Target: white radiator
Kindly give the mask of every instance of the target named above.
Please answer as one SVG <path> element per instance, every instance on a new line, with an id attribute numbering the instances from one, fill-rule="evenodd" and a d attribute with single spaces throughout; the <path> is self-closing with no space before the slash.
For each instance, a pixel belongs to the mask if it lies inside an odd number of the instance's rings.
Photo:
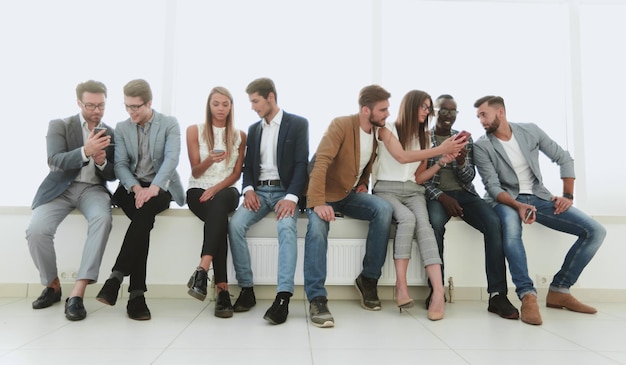
<path id="1" fill-rule="evenodd" d="M 329 238 L 328 251 L 327 274 L 326 285 L 352 285 L 362 269 L 362 261 L 365 251 L 365 240 L 350 238 Z M 276 238 L 255 238 L 249 237 L 248 240 L 255 285 L 276 285 L 277 277 L 278 243 Z M 408 268 L 407 279 L 409 285 L 426 285 L 426 277 L 421 259 L 414 241 L 410 263 Z M 379 285 L 395 285 L 395 270 L 393 262 L 393 241 L 389 240 L 387 258 L 382 270 L 382 275 L 379 281 Z M 298 258 L 295 276 L 295 285 L 304 285 L 303 271 L 304 238 L 298 238 Z M 234 268 L 229 254 L 228 278 L 231 282 L 236 283 Z"/>

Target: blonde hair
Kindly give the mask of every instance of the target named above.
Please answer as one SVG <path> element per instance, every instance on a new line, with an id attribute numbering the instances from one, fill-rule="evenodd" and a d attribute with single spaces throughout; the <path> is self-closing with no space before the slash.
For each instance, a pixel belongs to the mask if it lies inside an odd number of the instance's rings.
<path id="1" fill-rule="evenodd" d="M 234 106 L 232 94 L 225 88 L 218 85 L 211 90 L 207 99 L 206 111 L 205 128 L 203 137 L 207 144 L 209 150 L 213 150 L 215 143 L 214 139 L 213 126 L 212 122 L 213 118 L 210 105 L 211 99 L 215 94 L 220 94 L 230 99 L 230 110 L 226 118 L 225 132 L 224 136 L 225 140 L 223 141 L 226 147 L 227 155 L 227 160 L 229 160 L 232 155 L 232 151 L 238 136 L 237 135 L 238 131 L 234 127 Z"/>

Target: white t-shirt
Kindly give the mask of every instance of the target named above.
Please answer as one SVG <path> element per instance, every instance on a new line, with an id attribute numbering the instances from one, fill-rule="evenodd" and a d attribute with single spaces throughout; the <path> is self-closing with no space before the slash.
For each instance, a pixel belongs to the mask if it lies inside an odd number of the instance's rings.
<path id="1" fill-rule="evenodd" d="M 359 128 L 360 134 L 360 158 L 359 173 L 353 186 L 356 187 L 359 181 L 364 169 L 367 165 L 370 159 L 373 152 L 373 148 L 374 128 L 370 133 L 366 133 L 362 128 Z"/>
<path id="2" fill-rule="evenodd" d="M 519 194 L 531 194 L 533 193 L 532 189 L 535 178 L 520 148 L 519 144 L 515 138 L 513 133 L 511 139 L 507 141 L 500 140 L 506 153 L 512 164 L 519 182 Z"/>

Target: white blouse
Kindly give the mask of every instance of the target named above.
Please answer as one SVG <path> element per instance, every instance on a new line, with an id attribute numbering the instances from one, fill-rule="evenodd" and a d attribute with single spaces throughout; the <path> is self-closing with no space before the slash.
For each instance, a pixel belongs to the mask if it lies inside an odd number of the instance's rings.
<path id="1" fill-rule="evenodd" d="M 391 181 L 403 182 L 410 181 L 415 182 L 415 173 L 421 162 L 420 161 L 402 164 L 395 159 L 386 148 L 383 141 L 380 141 L 377 137 L 378 145 L 378 150 L 377 159 L 375 164 L 376 176 L 376 180 Z M 395 127 L 395 123 L 388 123 L 384 126 L 398 139 L 397 129 Z M 411 150 L 419 150 L 419 141 L 415 140 L 412 146 Z"/>
<path id="2" fill-rule="evenodd" d="M 215 185 L 222 181 L 232 173 L 239 156 L 239 148 L 241 141 L 241 135 L 239 130 L 236 129 L 232 132 L 236 133 L 236 139 L 230 157 L 222 161 L 214 163 L 198 178 L 194 178 L 192 174 L 189 179 L 189 188 L 197 188 L 206 189 Z M 198 136 L 200 159 L 202 161 L 208 157 L 210 151 L 205 139 L 203 138 L 205 131 L 205 123 L 198 124 Z M 220 149 L 227 150 L 224 142 L 225 138 L 225 127 L 213 127 L 214 137 L 214 149 Z M 237 180 L 231 186 L 236 187 Z"/>

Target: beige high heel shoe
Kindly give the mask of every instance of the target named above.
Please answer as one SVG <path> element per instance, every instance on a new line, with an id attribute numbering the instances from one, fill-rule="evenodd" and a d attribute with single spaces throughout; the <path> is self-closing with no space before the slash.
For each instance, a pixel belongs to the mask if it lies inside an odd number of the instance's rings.
<path id="1" fill-rule="evenodd" d="M 397 293 L 397 287 L 394 286 L 394 298 L 398 307 L 400 312 L 404 309 L 408 309 L 414 307 L 415 301 L 411 298 L 409 298 L 402 301 L 398 301 L 396 293 Z"/>
<path id="2" fill-rule="evenodd" d="M 433 311 L 429 309 L 427 315 L 428 319 L 432 321 L 436 321 L 440 320 L 444 318 L 444 313 L 443 311 L 439 312 Z M 445 305 L 445 296 L 444 298 L 444 307 Z M 429 305 L 429 308 L 433 307 L 430 305 Z M 432 302 L 432 296 L 431 298 L 431 304 Z"/>

